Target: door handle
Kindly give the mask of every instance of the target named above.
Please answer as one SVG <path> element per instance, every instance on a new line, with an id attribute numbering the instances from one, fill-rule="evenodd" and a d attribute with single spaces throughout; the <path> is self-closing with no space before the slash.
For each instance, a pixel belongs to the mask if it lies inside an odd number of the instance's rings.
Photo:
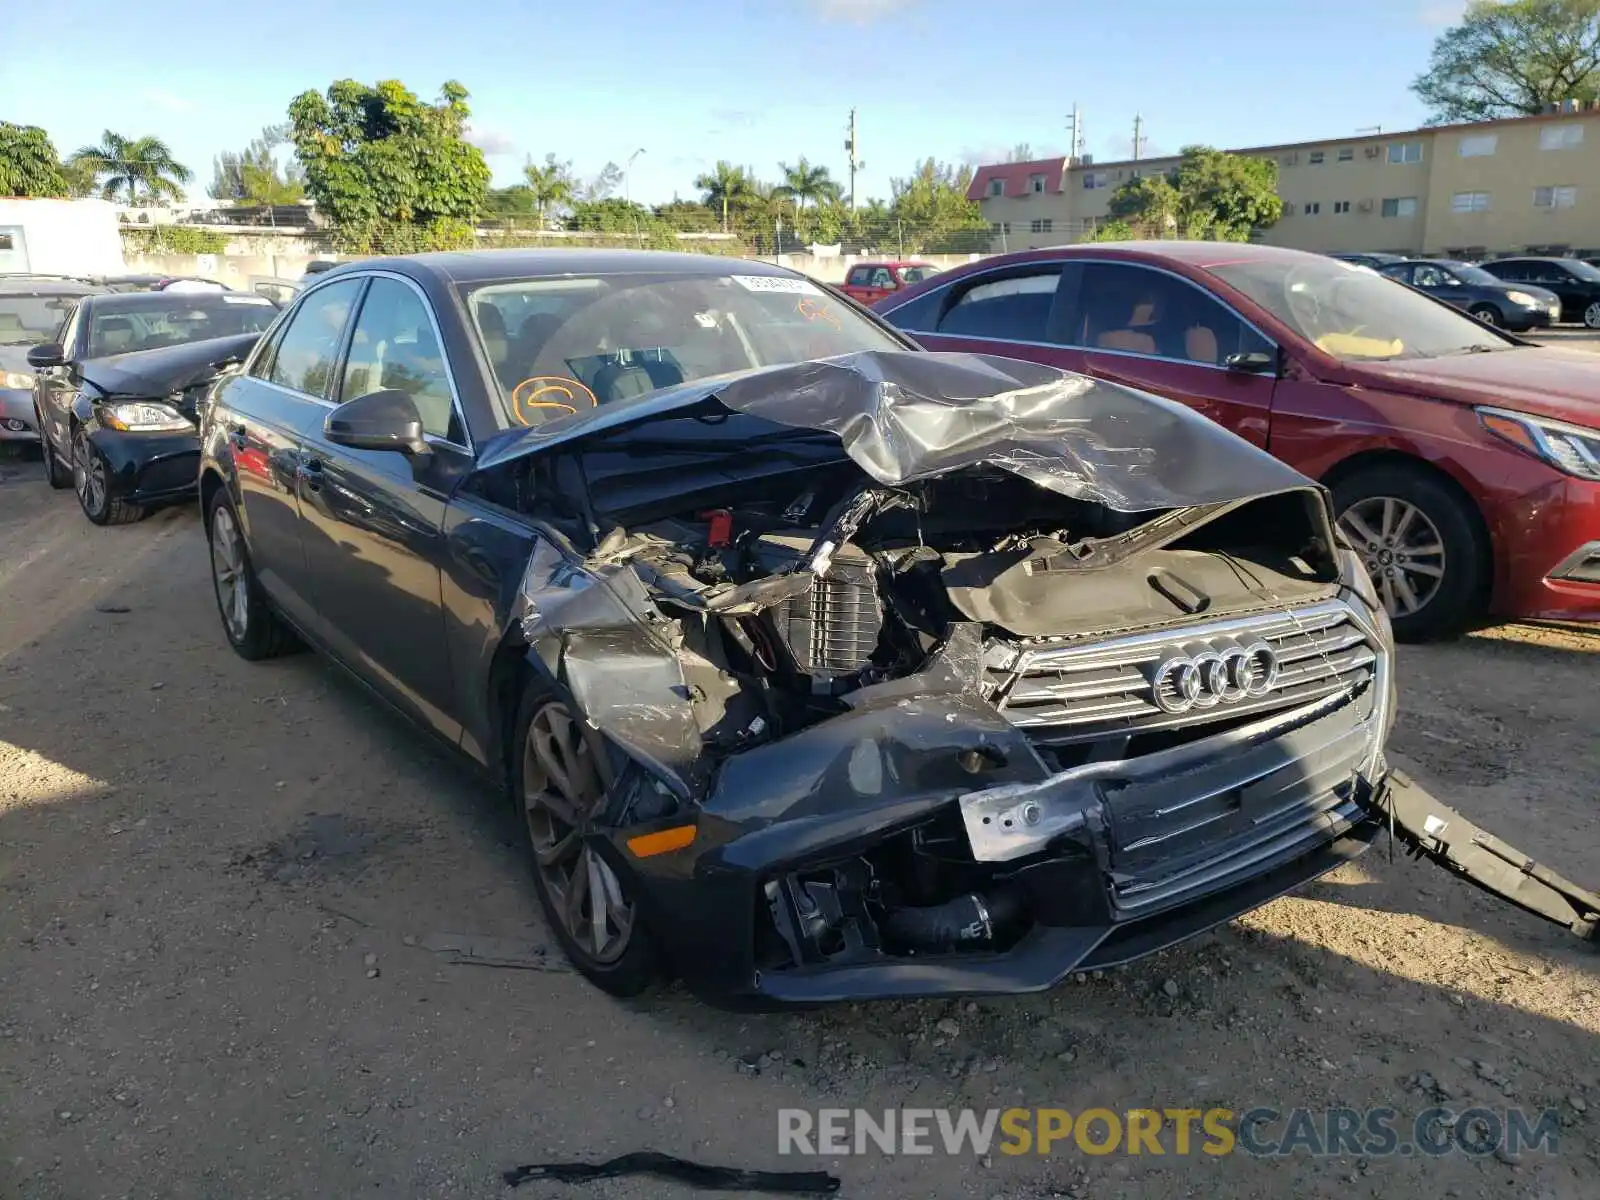
<path id="1" fill-rule="evenodd" d="M 316 492 L 320 491 L 323 475 L 323 464 L 322 460 L 315 458 L 302 459 L 298 469 L 300 476 L 309 491 Z"/>
<path id="2" fill-rule="evenodd" d="M 237 449 L 246 449 L 248 441 L 248 435 L 246 427 L 242 425 L 235 425 L 230 428 L 228 435 L 230 441 Z"/>

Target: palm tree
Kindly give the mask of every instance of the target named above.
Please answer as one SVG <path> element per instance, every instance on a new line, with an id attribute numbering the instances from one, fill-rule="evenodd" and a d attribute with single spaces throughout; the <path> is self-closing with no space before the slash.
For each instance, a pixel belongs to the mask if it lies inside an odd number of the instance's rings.
<path id="1" fill-rule="evenodd" d="M 575 198 L 575 188 L 569 162 L 559 162 L 553 154 L 547 154 L 544 167 L 536 166 L 530 160 L 524 168 L 524 176 L 532 193 L 541 228 L 547 226 L 547 216 L 555 210 L 571 204 Z"/>
<path id="2" fill-rule="evenodd" d="M 141 194 L 148 201 L 182 198 L 182 185 L 192 179 L 192 172 L 174 159 L 167 145 L 158 138 L 147 136 L 131 140 L 106 129 L 99 145 L 81 148 L 70 157 L 69 162 L 79 169 L 93 174 L 105 199 L 113 200 L 123 193 L 130 205 L 138 205 Z"/>
<path id="3" fill-rule="evenodd" d="M 719 159 L 712 172 L 700 175 L 695 181 L 695 187 L 701 189 L 706 206 L 721 212 L 723 232 L 728 231 L 730 205 L 735 207 L 755 196 L 749 172 Z"/>
<path id="4" fill-rule="evenodd" d="M 792 199 L 798 209 L 803 209 L 807 202 L 836 201 L 842 194 L 842 187 L 831 178 L 828 167 L 819 165 L 813 166 L 803 155 L 793 167 L 783 162 L 779 164 L 785 180 L 775 190 L 777 195 Z"/>

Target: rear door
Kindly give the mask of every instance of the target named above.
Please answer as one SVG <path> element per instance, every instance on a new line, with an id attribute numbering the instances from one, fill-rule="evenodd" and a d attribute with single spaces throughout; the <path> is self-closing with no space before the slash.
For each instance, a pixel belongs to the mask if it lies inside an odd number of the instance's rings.
<path id="1" fill-rule="evenodd" d="M 308 292 L 251 363 L 247 371 L 219 388 L 211 421 L 223 430 L 234 467 L 242 519 L 253 566 L 263 587 L 290 620 L 322 641 L 327 634 L 314 600 L 303 548 L 298 483 L 306 438 L 320 428 L 350 316 L 365 284 L 364 280 L 351 278 L 332 281 Z"/>
<path id="2" fill-rule="evenodd" d="M 848 295 L 859 302 L 866 303 L 868 299 L 869 286 L 872 270 L 871 265 L 858 265 L 850 269 L 840 289 Z"/>
<path id="3" fill-rule="evenodd" d="M 1062 363 L 1087 374 L 1178 400 L 1260 447 L 1267 445 L 1273 396 L 1280 356 L 1274 343 L 1237 313 L 1189 279 L 1156 266 L 1122 261 L 1087 261 L 1071 263 L 1062 284 L 1062 340 L 1076 358 Z"/>

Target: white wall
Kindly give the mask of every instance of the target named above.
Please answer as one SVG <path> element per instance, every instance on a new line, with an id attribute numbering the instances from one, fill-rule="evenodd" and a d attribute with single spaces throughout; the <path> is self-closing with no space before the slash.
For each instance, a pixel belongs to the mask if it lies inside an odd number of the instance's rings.
<path id="1" fill-rule="evenodd" d="M 124 270 L 122 243 L 114 204 L 98 199 L 64 199 L 0 198 L 0 234 L 6 234 L 12 246 L 0 260 L 0 271 L 83 275 L 118 274 Z"/>

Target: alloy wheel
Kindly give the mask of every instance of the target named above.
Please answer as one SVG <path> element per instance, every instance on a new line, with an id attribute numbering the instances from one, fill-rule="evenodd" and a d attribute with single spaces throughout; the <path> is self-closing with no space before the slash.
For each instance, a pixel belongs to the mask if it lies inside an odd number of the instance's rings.
<path id="1" fill-rule="evenodd" d="M 1584 324 L 1590 329 L 1600 329 L 1600 300 L 1587 306 L 1584 315 Z"/>
<path id="2" fill-rule="evenodd" d="M 94 451 L 80 428 L 73 438 L 73 465 L 74 487 L 85 511 L 92 513 L 103 511 L 105 503 L 107 486 L 104 463 Z"/>
<path id="3" fill-rule="evenodd" d="M 1498 326 L 1501 323 L 1499 313 L 1493 308 L 1485 307 L 1474 312 L 1473 314 L 1481 322 L 1492 327 Z"/>
<path id="4" fill-rule="evenodd" d="M 249 594 L 243 547 L 232 513 L 225 504 L 216 509 L 212 520 L 211 543 L 211 557 L 214 582 L 220 611 L 230 639 L 236 643 L 243 643 L 249 632 Z"/>
<path id="5" fill-rule="evenodd" d="M 605 788 L 586 739 L 563 703 L 550 700 L 535 711 L 523 746 L 523 807 L 535 860 L 550 901 L 570 938 L 586 956 L 603 965 L 617 961 L 627 950 L 635 919 L 634 907 L 623 895 L 621 883 L 609 864 L 592 848 L 589 839 L 606 800 Z"/>
<path id="6" fill-rule="evenodd" d="M 1391 618 L 1407 617 L 1421 610 L 1434 598 L 1443 583 L 1446 563 L 1444 543 L 1438 528 L 1420 508 L 1396 497 L 1372 496 L 1353 503 L 1339 518 L 1339 526 L 1360 554 Z"/>

